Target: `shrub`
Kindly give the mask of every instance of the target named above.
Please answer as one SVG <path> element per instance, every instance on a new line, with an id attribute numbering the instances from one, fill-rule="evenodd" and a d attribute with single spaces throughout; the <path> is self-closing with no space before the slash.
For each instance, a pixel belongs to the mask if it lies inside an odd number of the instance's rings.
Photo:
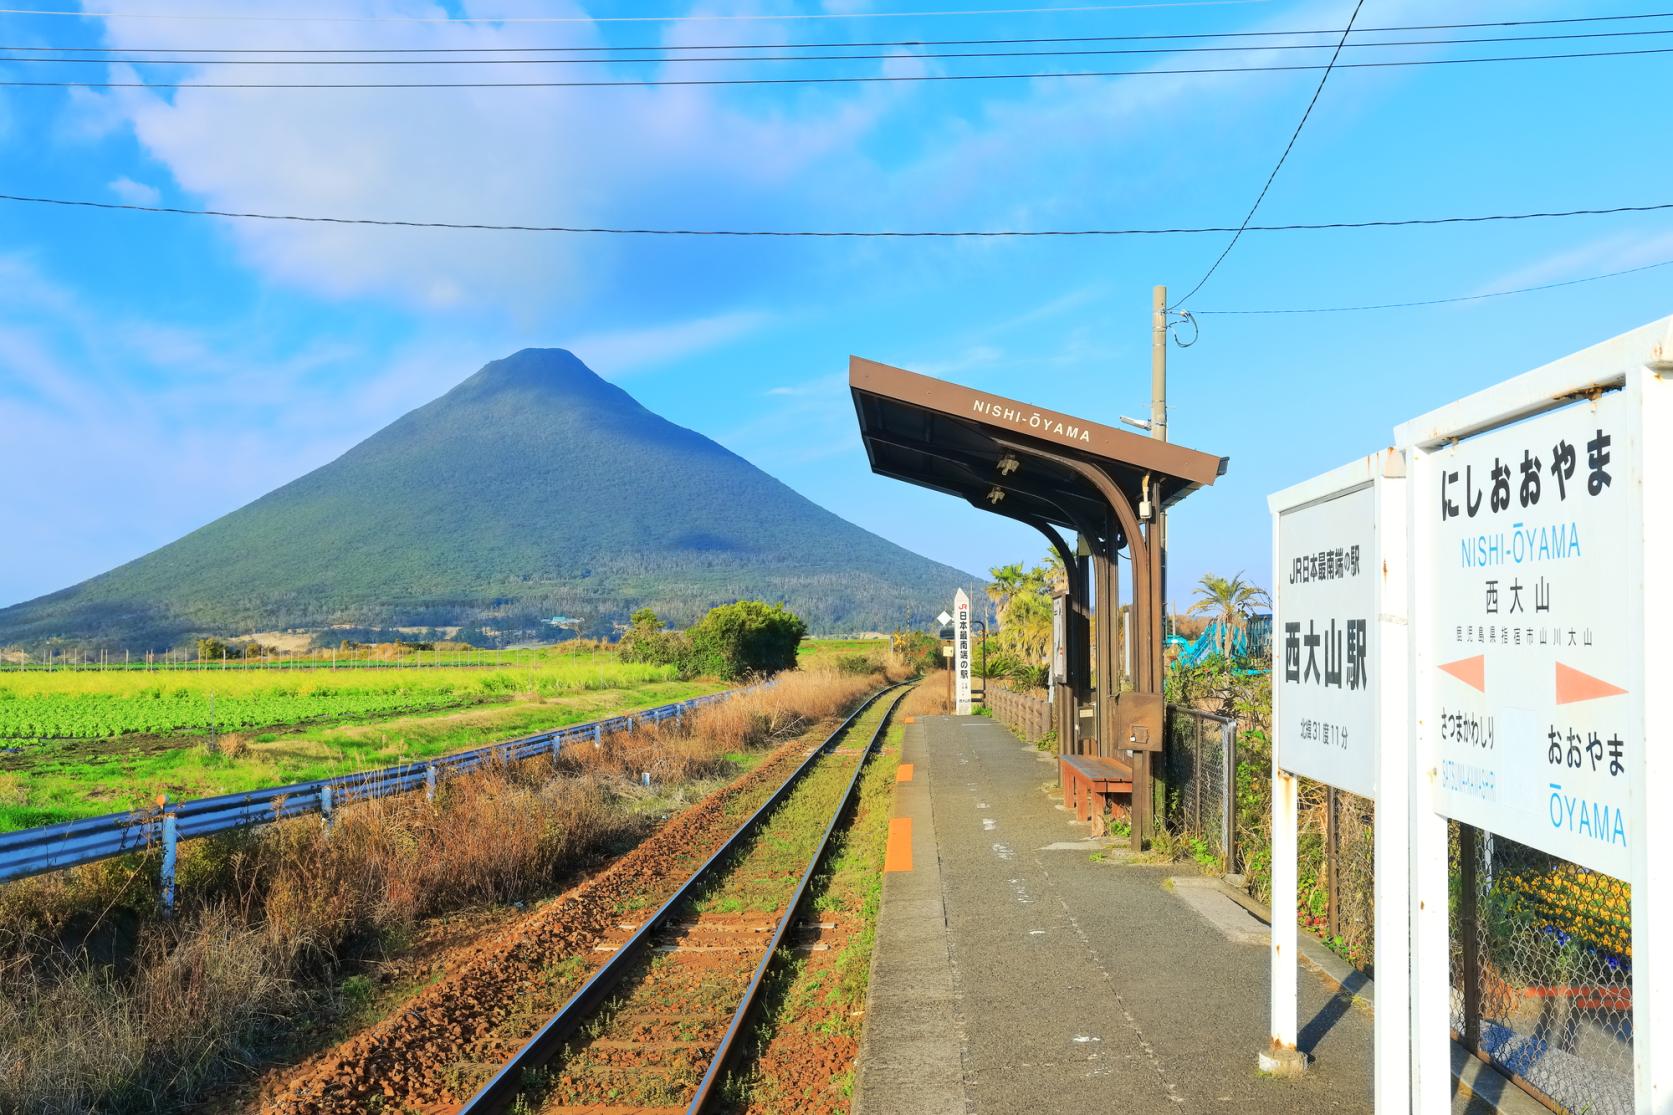
<path id="1" fill-rule="evenodd" d="M 698 672 L 733 680 L 751 674 L 770 675 L 796 667 L 797 647 L 808 631 L 803 621 L 781 605 L 748 600 L 714 607 L 689 633 L 694 664 Z"/>
<path id="2" fill-rule="evenodd" d="M 632 614 L 632 626 L 620 639 L 619 652 L 622 661 L 675 666 L 683 676 L 694 676 L 698 672 L 695 668 L 690 640 L 685 633 L 665 629 L 663 622 L 650 608 L 642 608 Z"/>

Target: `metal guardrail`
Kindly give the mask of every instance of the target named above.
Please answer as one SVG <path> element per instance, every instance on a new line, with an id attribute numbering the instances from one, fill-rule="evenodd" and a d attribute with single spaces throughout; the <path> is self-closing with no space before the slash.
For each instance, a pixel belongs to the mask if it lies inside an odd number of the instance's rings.
<path id="1" fill-rule="evenodd" d="M 31 829 L 0 833 L 0 883 L 159 846 L 163 851 L 162 884 L 164 908 L 172 907 L 176 842 L 317 812 L 329 827 L 335 809 L 348 803 L 424 790 L 433 797 L 439 779 L 497 764 L 508 764 L 550 753 L 555 761 L 563 745 L 583 741 L 600 743 L 604 735 L 634 728 L 637 724 L 677 720 L 693 709 L 738 695 L 749 690 L 730 690 L 425 760 L 297 784 L 174 803 L 165 801 L 152 808 L 83 819 Z"/>

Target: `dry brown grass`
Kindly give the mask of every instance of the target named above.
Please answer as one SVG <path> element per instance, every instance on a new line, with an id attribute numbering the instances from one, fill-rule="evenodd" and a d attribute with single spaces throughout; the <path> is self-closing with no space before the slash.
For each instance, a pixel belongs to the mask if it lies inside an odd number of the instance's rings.
<path id="1" fill-rule="evenodd" d="M 183 907 L 172 922 L 157 916 L 155 856 L 130 857 L 0 886 L 0 1112 L 148 1112 L 176 1109 L 235 1077 L 301 1017 L 320 1012 L 345 961 L 378 956 L 410 939 L 416 922 L 428 915 L 543 894 L 599 855 L 624 849 L 646 831 L 647 817 L 638 807 L 642 771 L 660 785 L 696 785 L 734 770 L 727 756 L 764 747 L 848 709 L 879 683 L 876 677 L 813 672 L 786 675 L 771 687 L 700 710 L 681 724 L 650 726 L 565 750 L 557 764 L 543 758 L 445 781 L 433 804 L 419 793 L 341 808 L 330 832 L 313 816 L 181 845 L 177 878 Z"/>
<path id="2" fill-rule="evenodd" d="M 922 716 L 927 715 L 951 715 L 953 707 L 948 695 L 944 676 L 938 672 L 929 676 L 912 690 L 903 700 L 900 712 L 904 715 Z"/>

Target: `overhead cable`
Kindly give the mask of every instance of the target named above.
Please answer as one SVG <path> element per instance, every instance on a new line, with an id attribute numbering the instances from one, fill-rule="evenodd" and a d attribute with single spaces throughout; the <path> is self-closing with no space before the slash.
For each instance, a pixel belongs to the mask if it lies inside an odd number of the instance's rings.
<path id="1" fill-rule="evenodd" d="M 132 55 L 104 56 L 0 55 L 0 63 L 53 64 L 77 64 L 293 66 L 375 66 L 656 64 L 855 61 L 922 59 L 1058 58 L 1096 56 L 1156 55 L 1333 49 L 1331 43 L 1276 43 L 1256 47 L 1238 46 L 1144 47 L 922 53 L 918 52 L 763 55 L 736 55 L 527 58 L 346 58 L 302 59 L 289 57 L 268 59 L 202 57 L 178 58 L 149 58 Z M 1468 45 L 1673 35 L 1673 26 L 1665 29 L 1536 35 L 1400 40 L 1346 43 L 1346 48 L 1370 48 Z"/>
<path id="2" fill-rule="evenodd" d="M 1567 287 L 1644 272 L 1673 265 L 1673 258 L 1641 266 L 1568 280 L 1532 286 L 1495 291 L 1478 294 L 1411 301 L 1356 305 L 1297 308 L 1207 310 L 1199 309 L 1191 311 L 1195 316 L 1251 316 L 1361 312 L 1423 307 L 1485 300 Z"/>
<path id="3" fill-rule="evenodd" d="M 1420 59 L 1324 64 L 1085 71 L 1058 71 L 967 74 L 856 75 L 805 77 L 730 78 L 675 78 L 545 81 L 473 82 L 263 82 L 16 80 L 0 80 L 0 87 L 37 88 L 85 88 L 298 90 L 519 89 L 723 86 L 805 86 L 855 84 L 1033 80 L 1057 78 L 1072 79 L 1254 73 L 1306 72 L 1550 61 L 1673 54 L 1672 47 L 1611 51 L 1437 59 Z"/>
<path id="4" fill-rule="evenodd" d="M 943 239 L 976 238 L 1062 238 L 1222 234 L 1240 230 L 1231 226 L 1033 230 L 824 230 L 716 229 L 544 225 L 434 221 L 286 214 L 179 207 L 0 193 L 0 200 L 16 203 L 144 213 L 286 222 L 411 228 L 636 236 L 766 238 Z M 1292 232 L 1490 223 L 1673 211 L 1673 201 L 1643 205 L 1498 214 L 1335 222 L 1239 226 L 1243 232 Z"/>
<path id="5" fill-rule="evenodd" d="M 401 54 L 586 53 L 636 51 L 681 52 L 723 50 L 817 49 L 1061 44 L 1072 43 L 1217 39 L 1248 39 L 1341 34 L 1342 28 L 1224 31 L 1082 36 L 1041 36 L 1018 38 L 934 39 L 698 44 L 598 45 L 466 47 L 226 47 L 122 47 L 55 45 L 0 45 L 0 50 L 18 52 L 68 51 L 91 54 L 150 53 L 257 54 Z M 1387 25 L 1355 28 L 1352 34 L 1362 34 L 1569 25 L 1673 18 L 1673 11 L 1454 23 Z"/>
<path id="6" fill-rule="evenodd" d="M 1177 309 L 1203 288 L 1234 248 L 1249 225 L 1294 147 L 1310 117 L 1338 60 L 1365 0 L 1356 0 L 1354 8 L 1329 61 L 1326 65 L 1310 100 L 1286 145 L 1240 225 L 1219 255 L 1188 293 L 1166 309 Z"/>
<path id="7" fill-rule="evenodd" d="M 861 11 L 769 14 L 746 13 L 622 16 L 441 16 L 435 17 L 401 16 L 279 15 L 251 13 L 163 13 L 149 12 L 18 9 L 0 9 L 0 15 L 169 21 L 395 24 L 589 24 L 732 22 L 791 22 L 841 20 L 1083 14 L 1139 10 L 1258 5 L 1270 0 L 1159 0 L 1151 2 L 1065 6 L 876 12 Z"/>

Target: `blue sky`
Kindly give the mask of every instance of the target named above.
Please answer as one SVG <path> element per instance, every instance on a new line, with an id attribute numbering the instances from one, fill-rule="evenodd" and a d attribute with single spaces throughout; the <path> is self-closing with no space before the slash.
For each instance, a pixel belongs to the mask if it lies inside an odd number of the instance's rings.
<path id="1" fill-rule="evenodd" d="M 320 464 L 493 359 L 523 346 L 565 346 L 656 411 L 713 437 L 839 514 L 919 552 L 971 571 L 1041 553 L 1028 530 L 867 472 L 845 386 L 847 355 L 862 355 L 1106 422 L 1148 408 L 1150 286 L 1189 289 L 1225 243 L 1221 236 L 1001 241 L 765 241 L 645 239 L 285 225 L 0 204 L 0 606 L 53 590 L 142 554 Z M 777 228 L 1018 228 L 1237 224 L 1276 159 L 1318 80 L 1305 72 L 823 87 L 305 91 L 0 89 L 0 192 L 226 209 L 508 223 Z M 1232 457 L 1228 475 L 1171 519 L 1174 602 L 1203 571 L 1269 576 L 1267 493 L 1386 444 L 1397 421 L 1673 310 L 1673 268 L 1514 298 L 1379 313 L 1203 318 L 1200 341 L 1171 355 L 1173 440 Z M 1673 146 L 1666 142 L 1667 55 L 1541 63 L 1337 71 L 1261 211 L 1259 222 L 1352 220 L 1643 204 L 1673 200 Z M 840 20 L 535 24 L 0 17 L 5 44 L 195 47 L 498 46 L 1016 37 L 1340 27 L 1352 2 L 1250 3 L 1048 15 L 883 19 L 866 12 L 984 7 L 954 0 L 649 0 L 627 3 L 347 1 L 311 8 L 380 17 L 854 14 Z M 1249 234 L 1189 307 L 1200 310 L 1407 301 L 1547 283 L 1673 259 L 1673 214 L 1415 229 Z M 1362 26 L 1604 14 L 1635 8 L 1562 3 L 1366 0 Z M 111 0 L 96 10 L 171 16 L 228 12 L 210 0 Z M 920 66 L 1008 69 L 1012 60 L 931 63 L 898 59 L 831 65 L 825 72 L 913 73 Z M 213 77 L 298 80 L 296 67 L 216 67 Z M 1162 68 L 1185 62 L 1095 58 L 1089 68 Z M 42 66 L 0 62 L 0 80 L 39 79 Z M 1448 57 L 1496 48 L 1414 47 L 1406 56 Z M 296 14 L 296 4 L 249 2 L 237 12 Z M 92 64 L 76 74 L 124 80 L 130 68 Z M 1221 64 L 1270 64 L 1274 54 L 1214 55 Z M 597 76 L 648 76 L 657 68 L 594 66 Z M 450 81 L 465 67 L 399 68 Z M 209 78 L 212 67 L 176 67 L 181 78 Z M 1673 36 L 1614 45 L 1673 46 Z"/>

